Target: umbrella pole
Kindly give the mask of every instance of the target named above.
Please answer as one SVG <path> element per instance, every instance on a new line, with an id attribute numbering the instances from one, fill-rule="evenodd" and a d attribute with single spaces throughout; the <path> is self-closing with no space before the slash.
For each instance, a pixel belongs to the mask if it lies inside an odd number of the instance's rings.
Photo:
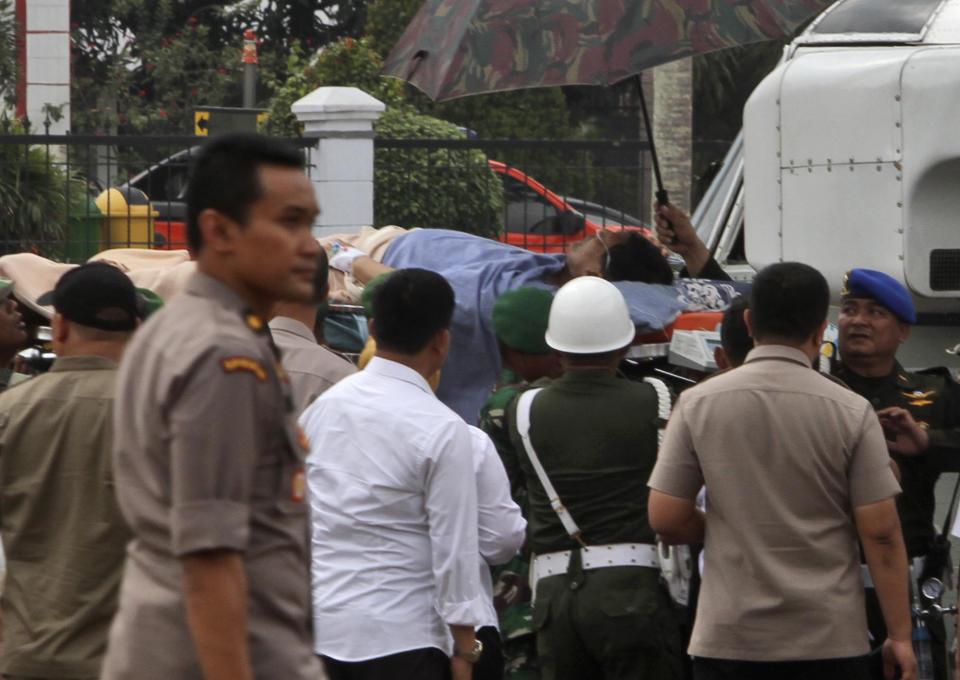
<path id="1" fill-rule="evenodd" d="M 657 189 L 656 194 L 656 201 L 658 205 L 669 205 L 668 192 L 664 189 L 649 116 L 646 104 L 644 91 L 642 85 L 641 77 L 638 73 L 635 77 L 641 110 L 646 132 L 647 139 L 649 144 Z"/>

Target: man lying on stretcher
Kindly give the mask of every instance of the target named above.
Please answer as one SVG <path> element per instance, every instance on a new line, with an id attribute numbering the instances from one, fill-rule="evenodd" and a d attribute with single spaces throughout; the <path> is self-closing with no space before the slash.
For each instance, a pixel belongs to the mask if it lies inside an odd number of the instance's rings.
<path id="1" fill-rule="evenodd" d="M 690 299 L 672 286 L 675 277 L 659 247 L 635 232 L 602 230 L 594 237 L 572 244 L 569 254 L 536 253 L 461 232 L 430 229 L 406 231 L 392 226 L 380 230 L 366 229 L 355 235 L 326 237 L 319 240 L 330 251 L 330 266 L 347 275 L 331 273 L 331 300 L 356 301 L 359 287 L 382 273 L 401 268 L 419 267 L 440 273 L 451 283 L 456 295 L 451 347 L 436 394 L 469 423 L 476 422 L 478 412 L 500 372 L 500 357 L 492 324 L 492 307 L 499 294 L 525 285 L 553 289 L 573 278 L 586 275 L 600 276 L 614 282 L 633 282 L 620 285 L 636 322 L 642 331 L 660 330 L 689 306 Z M 684 258 L 687 276 L 730 280 L 698 238 L 687 216 L 673 206 L 665 206 L 656 217 L 657 234 L 663 244 Z M 735 292 L 733 286 L 709 286 L 707 307 L 723 308 Z M 697 285 L 698 295 L 705 287 L 702 282 Z"/>
<path id="2" fill-rule="evenodd" d="M 500 293 L 526 285 L 552 289 L 577 276 L 600 275 L 614 282 L 625 296 L 639 334 L 665 329 L 683 311 L 722 311 L 742 284 L 724 283 L 729 278 L 711 257 L 684 213 L 672 207 L 665 207 L 657 218 L 657 235 L 664 244 L 685 259 L 687 276 L 703 277 L 672 282 L 673 275 L 658 247 L 629 232 L 603 230 L 596 236 L 574 245 L 569 255 L 534 253 L 495 241 L 455 231 L 426 229 L 409 231 L 396 227 L 366 228 L 358 234 L 326 237 L 319 240 L 329 249 L 338 241 L 370 255 L 347 259 L 352 276 L 331 270 L 330 301 L 359 303 L 362 284 L 389 269 L 416 267 L 437 271 L 448 279 L 456 293 L 452 343 L 438 391 L 440 398 L 470 423 L 475 423 L 480 408 L 500 373 L 500 357 L 492 324 L 492 305 Z M 90 259 L 109 262 L 123 269 L 137 285 L 156 293 L 166 301 L 181 291 L 195 267 L 186 251 L 155 251 L 140 249 L 117 249 L 102 252 Z M 17 298 L 39 313 L 53 314 L 34 303 L 37 296 L 53 288 L 60 275 L 74 266 L 53 262 L 27 252 L 0 257 L 0 276 L 16 281 Z"/>

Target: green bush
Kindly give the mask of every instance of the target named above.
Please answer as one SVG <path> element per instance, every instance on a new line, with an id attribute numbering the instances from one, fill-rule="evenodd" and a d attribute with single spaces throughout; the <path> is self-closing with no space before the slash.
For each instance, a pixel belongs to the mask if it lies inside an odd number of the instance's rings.
<path id="1" fill-rule="evenodd" d="M 0 147 L 0 253 L 33 251 L 46 256 L 60 256 L 68 217 L 84 214 L 87 203 L 85 183 L 77 176 L 64 170 L 52 153 L 51 149 L 33 145 L 2 143 Z M 7 134 L 23 134 L 23 128 L 18 120 L 0 125 L 0 132 Z"/>
<path id="2" fill-rule="evenodd" d="M 346 37 L 325 48 L 318 57 L 308 58 L 303 50 L 297 47 L 290 54 L 282 78 L 268 72 L 263 74 L 266 86 L 274 91 L 266 124 L 266 131 L 272 134 L 287 136 L 301 136 L 301 126 L 291 111 L 291 106 L 298 100 L 321 86 L 351 86 L 359 88 L 389 106 L 400 104 L 402 83 L 395 79 L 380 77 L 379 72 L 382 67 L 382 61 L 368 45 L 366 39 L 356 40 Z"/>
<path id="3" fill-rule="evenodd" d="M 374 179 L 375 200 L 374 209 L 375 226 L 394 224 L 405 227 L 447 228 L 493 238 L 502 234 L 504 209 L 502 184 L 497 175 L 488 167 L 486 154 L 476 149 L 381 149 L 376 152 Z M 463 139 L 464 135 L 454 124 L 417 113 L 390 107 L 375 125 L 378 137 L 388 139 Z"/>

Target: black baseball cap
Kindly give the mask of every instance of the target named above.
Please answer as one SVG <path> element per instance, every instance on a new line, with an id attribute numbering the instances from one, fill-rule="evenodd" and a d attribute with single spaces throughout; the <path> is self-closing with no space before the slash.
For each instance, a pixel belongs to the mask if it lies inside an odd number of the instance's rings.
<path id="1" fill-rule="evenodd" d="M 78 266 L 62 275 L 53 290 L 43 294 L 36 300 L 39 305 L 52 305 L 56 311 L 72 322 L 106 331 L 125 331 L 135 329 L 142 312 L 137 293 L 132 281 L 118 267 L 102 262 L 95 262 Z"/>

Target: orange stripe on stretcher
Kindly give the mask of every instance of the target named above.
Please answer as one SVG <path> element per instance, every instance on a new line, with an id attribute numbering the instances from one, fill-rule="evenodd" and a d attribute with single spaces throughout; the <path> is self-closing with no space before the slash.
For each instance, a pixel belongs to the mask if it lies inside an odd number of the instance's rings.
<path id="1" fill-rule="evenodd" d="M 637 336 L 633 344 L 661 343 L 670 341 L 675 330 L 692 330 L 715 331 L 722 320 L 723 312 L 688 312 L 682 314 L 671 324 L 661 331 Z"/>

